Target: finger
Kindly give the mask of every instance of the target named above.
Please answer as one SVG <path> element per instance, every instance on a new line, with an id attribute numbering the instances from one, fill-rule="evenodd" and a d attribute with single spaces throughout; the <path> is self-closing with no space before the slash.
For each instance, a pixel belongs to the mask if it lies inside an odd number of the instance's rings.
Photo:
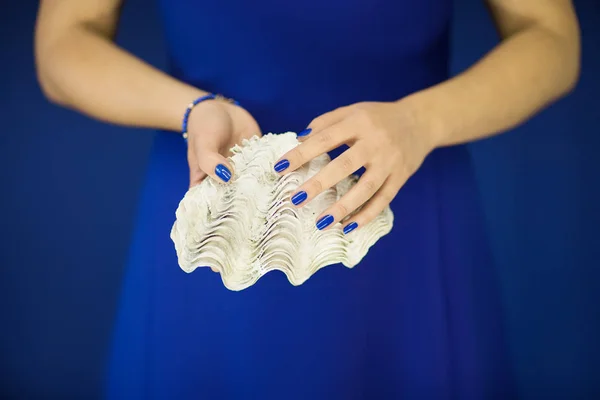
<path id="1" fill-rule="evenodd" d="M 199 184 L 205 179 L 207 175 L 203 171 L 198 168 L 192 168 L 194 169 L 190 169 L 190 177 L 189 188 L 191 188 Z"/>
<path id="2" fill-rule="evenodd" d="M 312 133 L 308 139 L 283 155 L 274 165 L 274 171 L 282 175 L 296 170 L 311 160 L 340 146 L 345 143 L 350 131 L 343 122 L 331 126 L 319 132 Z"/>
<path id="3" fill-rule="evenodd" d="M 344 223 L 343 230 L 344 234 L 348 234 L 357 229 L 366 225 L 378 216 L 391 202 L 395 197 L 400 189 L 405 183 L 406 179 L 399 180 L 388 179 L 375 194 L 363 206 L 358 213 L 350 218 Z"/>
<path id="4" fill-rule="evenodd" d="M 187 150 L 187 155 L 189 167 L 189 189 L 199 184 L 204 180 L 207 175 L 199 168 L 194 149 L 189 146 Z"/>
<path id="5" fill-rule="evenodd" d="M 297 136 L 300 141 L 304 141 L 311 133 L 316 133 L 321 131 L 341 121 L 345 118 L 348 113 L 348 106 L 338 108 L 330 112 L 324 114 L 312 120 L 308 127 L 302 131 L 297 133 Z"/>
<path id="6" fill-rule="evenodd" d="M 367 160 L 365 153 L 361 149 L 359 145 L 355 145 L 345 151 L 297 189 L 295 193 L 291 196 L 291 200 L 294 205 L 299 206 L 306 204 L 309 200 L 313 199 L 321 193 L 336 184 L 362 167 Z"/>
<path id="7" fill-rule="evenodd" d="M 361 177 L 356 185 L 340 199 L 328 209 L 324 211 L 322 215 L 317 220 L 316 225 L 318 229 L 323 230 L 327 228 L 336 222 L 341 221 L 371 199 L 378 191 L 382 186 L 386 180 L 387 174 L 379 170 L 372 169 L 368 169 L 366 173 Z"/>
<path id="8" fill-rule="evenodd" d="M 233 168 L 230 162 L 216 150 L 209 149 L 204 146 L 197 146 L 201 148 L 196 150 L 198 165 L 203 172 L 214 179 L 221 182 L 226 183 L 230 182 L 233 175 Z"/>

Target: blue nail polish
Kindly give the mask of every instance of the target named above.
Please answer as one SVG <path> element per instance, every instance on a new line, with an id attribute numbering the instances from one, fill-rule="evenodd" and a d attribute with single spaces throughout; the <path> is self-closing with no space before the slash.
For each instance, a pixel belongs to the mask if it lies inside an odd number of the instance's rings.
<path id="1" fill-rule="evenodd" d="M 302 131 L 298 133 L 297 132 L 297 137 L 302 137 L 306 136 L 310 134 L 312 130 L 311 128 L 307 128 Z"/>
<path id="2" fill-rule="evenodd" d="M 301 191 L 292 196 L 291 200 L 294 205 L 298 205 L 305 201 L 307 198 L 307 194 L 305 191 Z"/>
<path id="3" fill-rule="evenodd" d="M 219 178 L 225 182 L 229 182 L 232 176 L 230 171 L 226 166 L 222 164 L 218 164 L 215 169 L 215 173 Z"/>
<path id="4" fill-rule="evenodd" d="M 274 170 L 279 173 L 287 169 L 290 165 L 289 161 L 286 159 L 282 159 L 284 160 L 281 160 L 274 165 Z"/>
<path id="5" fill-rule="evenodd" d="M 343 233 L 347 235 L 348 234 L 354 230 L 358 227 L 358 224 L 355 222 L 353 222 L 344 227 L 343 232 Z"/>
<path id="6" fill-rule="evenodd" d="M 334 217 L 331 215 L 327 215 L 318 220 L 318 221 L 316 225 L 317 229 L 322 230 L 329 226 L 334 220 Z"/>

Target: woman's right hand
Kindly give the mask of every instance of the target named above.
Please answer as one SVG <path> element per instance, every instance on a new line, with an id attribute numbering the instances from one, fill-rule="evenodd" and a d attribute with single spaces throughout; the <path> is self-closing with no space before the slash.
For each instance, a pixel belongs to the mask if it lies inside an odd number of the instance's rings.
<path id="1" fill-rule="evenodd" d="M 208 175 L 224 183 L 229 182 L 234 172 L 231 164 L 227 158 L 232 147 L 237 144 L 241 144 L 243 139 L 248 139 L 255 135 L 261 136 L 259 125 L 249 112 L 239 106 L 223 100 L 216 99 L 203 101 L 194 107 L 188 119 L 188 159 L 190 170 L 190 187 L 197 185 Z"/>

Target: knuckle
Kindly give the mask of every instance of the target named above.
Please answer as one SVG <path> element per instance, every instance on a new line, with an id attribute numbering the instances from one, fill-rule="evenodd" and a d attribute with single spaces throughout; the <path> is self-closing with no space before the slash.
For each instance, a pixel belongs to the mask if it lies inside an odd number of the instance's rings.
<path id="1" fill-rule="evenodd" d="M 344 172 L 348 173 L 352 173 L 355 169 L 355 165 L 353 157 L 349 155 L 344 155 L 342 159 L 341 166 Z"/>
<path id="2" fill-rule="evenodd" d="M 340 219 L 346 216 L 350 213 L 349 209 L 345 204 L 340 202 L 336 206 L 336 213 L 334 214 L 338 215 L 339 220 Z"/>
<path id="3" fill-rule="evenodd" d="M 359 123 L 364 126 L 368 126 L 372 124 L 371 118 L 367 110 L 365 109 L 360 109 L 356 112 L 355 116 Z"/>
<path id="4" fill-rule="evenodd" d="M 336 113 L 344 113 L 351 109 L 351 105 L 344 105 L 346 106 L 341 106 L 337 107 L 334 111 Z"/>
<path id="5" fill-rule="evenodd" d="M 377 143 L 366 141 L 361 147 L 362 152 L 364 156 L 367 160 L 373 161 L 373 159 L 377 159 L 382 158 L 379 156 L 383 153 L 382 148 L 383 146 L 378 145 Z"/>
<path id="6" fill-rule="evenodd" d="M 363 180 L 362 178 L 362 183 L 365 190 L 366 191 L 369 193 L 373 193 L 376 191 L 377 187 L 377 186 L 374 180 L 369 178 L 364 178 Z"/>
<path id="7" fill-rule="evenodd" d="M 392 155 L 389 154 L 396 152 L 395 147 L 391 137 L 386 129 L 380 127 L 375 124 L 371 124 L 371 134 L 373 138 L 373 145 L 377 150 L 377 152 L 381 154 L 385 154 L 388 159 Z"/>
<path id="8" fill-rule="evenodd" d="M 300 164 L 304 158 L 304 154 L 302 150 L 301 145 L 300 145 L 296 147 L 290 152 L 290 157 L 287 159 L 289 159 L 291 163 Z"/>
<path id="9" fill-rule="evenodd" d="M 369 108 L 369 103 L 367 102 L 359 102 L 354 105 L 355 110 L 359 111 L 367 111 Z"/>
<path id="10" fill-rule="evenodd" d="M 310 189 L 310 191 L 316 195 L 317 194 L 322 192 L 324 187 L 323 183 L 322 182 L 319 178 L 315 178 L 311 180 L 309 185 Z"/>
<path id="11" fill-rule="evenodd" d="M 319 143 L 323 145 L 330 143 L 332 141 L 332 137 L 330 132 L 326 130 L 321 132 L 317 135 L 317 136 Z"/>
<path id="12" fill-rule="evenodd" d="M 313 119 L 308 126 L 314 130 L 318 130 L 322 129 L 325 125 L 325 121 L 323 117 L 321 116 L 320 116 Z"/>

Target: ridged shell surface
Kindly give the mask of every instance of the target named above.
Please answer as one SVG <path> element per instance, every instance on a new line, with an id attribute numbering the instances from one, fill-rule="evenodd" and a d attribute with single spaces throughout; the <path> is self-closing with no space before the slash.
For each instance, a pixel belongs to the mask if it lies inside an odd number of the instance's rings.
<path id="1" fill-rule="evenodd" d="M 290 197 L 298 187 L 324 167 L 331 160 L 326 154 L 316 158 L 297 170 L 282 177 L 273 171 L 274 163 L 284 154 L 299 144 L 295 132 L 269 134 L 247 140 L 232 149 L 231 163 L 235 169 L 230 183 L 224 184 L 209 177 L 200 184 L 189 189 L 176 210 L 176 220 L 170 233 L 177 253 L 179 266 L 188 273 L 199 267 L 211 267 L 219 271 L 226 288 L 236 291 L 248 288 L 269 271 L 278 270 L 285 274 L 292 285 L 300 285 L 322 267 L 339 263 L 351 268 L 358 264 L 375 242 L 392 229 L 393 214 L 388 206 L 372 222 L 345 236 L 339 223 L 324 231 L 317 230 L 315 226 L 316 218 L 346 193 L 359 179 L 354 175 L 325 191 L 301 208 L 292 205 Z"/>

